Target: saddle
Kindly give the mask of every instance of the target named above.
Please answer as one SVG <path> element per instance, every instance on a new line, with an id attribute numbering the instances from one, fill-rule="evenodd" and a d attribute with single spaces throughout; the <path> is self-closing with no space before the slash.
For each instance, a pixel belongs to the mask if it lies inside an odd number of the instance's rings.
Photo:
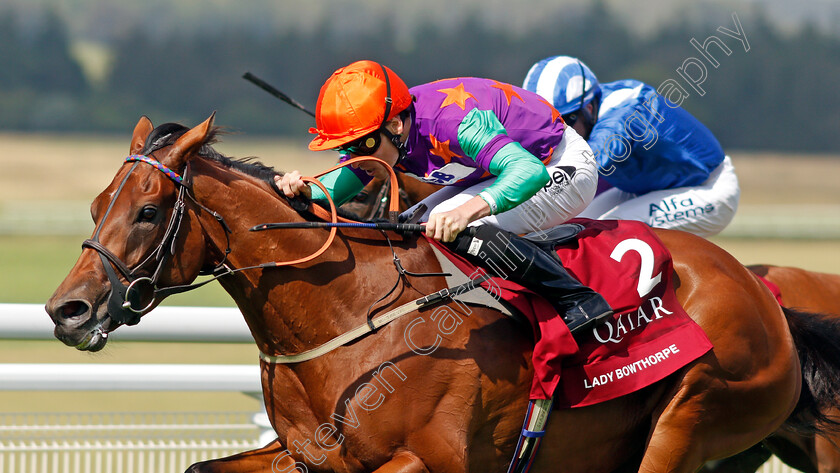
<path id="1" fill-rule="evenodd" d="M 548 301 L 520 285 L 498 277 L 492 277 L 436 241 L 424 236 L 439 256 L 444 270 L 453 264 L 468 281 L 478 281 L 487 294 L 480 303 L 528 321 L 535 341 L 532 359 L 534 375 L 529 396 L 533 400 L 553 399 L 557 407 L 579 407 L 607 401 L 645 387 L 668 376 L 709 351 L 713 346 L 702 330 L 686 313 L 677 300 L 671 281 L 673 270 L 671 255 L 649 226 L 638 221 L 573 219 L 568 225 L 529 235 L 530 239 L 556 253 L 570 274 L 603 296 L 616 313 L 576 342 L 563 321 Z M 391 222 L 397 223 L 396 190 L 392 184 L 389 213 Z M 358 157 L 343 163 L 339 167 L 361 160 L 380 160 L 370 157 Z M 334 228 L 324 247 L 309 258 L 315 257 L 330 244 L 335 233 Z M 460 302 L 470 303 L 469 296 L 456 296 Z M 330 200 L 333 223 L 337 219 L 334 206 Z M 397 181 L 391 169 L 391 181 Z M 322 186 L 314 179 L 305 179 Z M 481 292 L 469 291 L 470 296 Z"/>

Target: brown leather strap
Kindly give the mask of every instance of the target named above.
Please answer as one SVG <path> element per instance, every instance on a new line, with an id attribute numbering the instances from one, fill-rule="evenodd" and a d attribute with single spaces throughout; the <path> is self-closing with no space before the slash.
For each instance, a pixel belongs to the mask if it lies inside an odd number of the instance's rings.
<path id="1" fill-rule="evenodd" d="M 99 253 L 109 260 L 126 279 L 131 280 L 132 272 L 121 260 L 97 240 L 91 239 L 87 239 L 82 244 L 82 248 L 91 248 Z"/>
<path id="2" fill-rule="evenodd" d="M 284 266 L 298 264 L 310 261 L 324 253 L 334 240 L 337 231 L 337 227 L 332 227 L 326 242 L 322 246 L 321 248 L 314 253 L 306 257 L 290 261 L 269 263 L 263 266 Z M 301 177 L 303 181 L 312 183 L 320 187 L 326 196 L 330 206 L 330 213 L 329 217 L 331 223 L 337 223 L 337 212 L 335 204 L 324 185 L 317 178 Z"/>
<path id="3" fill-rule="evenodd" d="M 336 224 L 340 220 L 344 222 L 353 222 L 350 219 L 338 218 L 335 203 L 326 188 L 317 178 L 338 169 L 358 162 L 371 161 L 380 163 L 388 170 L 391 184 L 391 189 L 389 195 L 389 221 L 396 224 L 399 211 L 399 187 L 396 174 L 391 166 L 381 159 L 369 156 L 360 156 L 346 161 L 312 177 L 300 177 L 303 181 L 317 185 L 325 195 L 331 208 L 328 216 L 325 210 L 317 206 L 312 206 L 311 211 L 318 217 Z M 298 264 L 310 261 L 324 253 L 334 240 L 337 232 L 337 227 L 332 227 L 326 241 L 319 250 L 306 257 L 289 261 L 269 263 L 263 266 L 285 266 Z"/>

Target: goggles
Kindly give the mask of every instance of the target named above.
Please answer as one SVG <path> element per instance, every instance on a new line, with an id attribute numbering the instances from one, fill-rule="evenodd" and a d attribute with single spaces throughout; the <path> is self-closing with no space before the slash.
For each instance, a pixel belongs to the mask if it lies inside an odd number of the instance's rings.
<path id="1" fill-rule="evenodd" d="M 335 150 L 345 153 L 357 155 L 368 156 L 376 152 L 382 143 L 381 129 L 377 129 L 377 130 L 347 144 L 340 146 Z"/>
<path id="2" fill-rule="evenodd" d="M 571 113 L 563 115 L 562 114 L 562 118 L 566 125 L 572 128 L 577 121 L 580 115 L 580 111 L 576 111 Z"/>

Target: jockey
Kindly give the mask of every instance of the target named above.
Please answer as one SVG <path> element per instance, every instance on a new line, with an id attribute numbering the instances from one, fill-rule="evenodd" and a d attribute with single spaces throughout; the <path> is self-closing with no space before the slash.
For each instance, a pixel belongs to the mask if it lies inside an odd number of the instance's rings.
<path id="1" fill-rule="evenodd" d="M 459 78 L 442 80 L 409 89 L 391 69 L 373 61 L 359 61 L 335 71 L 321 88 L 316 108 L 316 127 L 309 130 L 316 136 L 309 145 L 310 150 L 339 150 L 342 162 L 356 156 L 375 156 L 392 165 L 395 170 L 427 182 L 446 186 L 420 203 L 426 204 L 426 235 L 446 243 L 457 253 L 476 264 L 490 265 L 500 277 L 507 277 L 500 268 L 508 268 L 512 279 L 550 300 L 573 334 L 583 330 L 614 313 L 602 296 L 569 275 L 558 259 L 518 234 L 551 228 L 574 217 L 590 203 L 597 185 L 597 170 L 587 143 L 563 123 L 559 113 L 541 97 L 511 85 L 480 78 Z M 381 164 L 364 162 L 334 171 L 320 178 L 338 205 L 355 196 L 375 176 L 386 176 Z M 275 178 L 279 189 L 289 198 L 302 192 L 315 200 L 326 198 L 317 187 L 310 188 L 300 178 L 300 172 L 294 171 Z"/>
<path id="2" fill-rule="evenodd" d="M 654 227 L 682 230 L 706 237 L 719 233 L 731 222 L 738 205 L 740 192 L 734 167 L 711 132 L 701 123 L 677 104 L 665 98 L 649 85 L 631 79 L 601 84 L 591 70 L 578 59 L 566 55 L 545 58 L 533 65 L 525 78 L 523 87 L 542 96 L 560 111 L 567 125 L 572 127 L 588 141 L 599 165 L 600 177 L 598 192 L 592 203 L 579 216 L 596 219 L 627 219 L 645 222 Z"/>

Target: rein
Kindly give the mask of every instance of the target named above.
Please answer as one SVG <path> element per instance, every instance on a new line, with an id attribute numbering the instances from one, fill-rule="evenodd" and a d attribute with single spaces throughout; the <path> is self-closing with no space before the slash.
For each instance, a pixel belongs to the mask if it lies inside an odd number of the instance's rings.
<path id="1" fill-rule="evenodd" d="M 360 156 L 350 159 L 316 175 L 315 178 L 320 177 L 331 172 L 349 165 L 366 161 L 379 163 L 385 167 L 389 174 L 389 180 L 382 186 L 388 188 L 388 204 L 387 218 L 389 222 L 394 223 L 398 222 L 400 196 L 398 179 L 395 172 L 391 166 L 381 159 L 370 156 Z M 325 192 L 331 207 L 335 206 L 329 193 Z M 326 190 L 321 185 L 322 191 Z M 305 180 L 308 178 L 301 178 Z"/>
<path id="2" fill-rule="evenodd" d="M 190 193 L 189 162 L 183 177 L 152 157 L 143 155 L 130 155 L 123 162 L 133 164 L 117 188 L 94 235 L 82 243 L 82 247 L 96 251 L 99 255 L 111 285 L 107 306 L 110 317 L 119 324 L 136 325 L 141 317 L 153 307 L 156 301 L 170 295 L 195 289 L 222 277 L 244 270 L 295 265 L 313 260 L 325 252 L 333 242 L 338 228 L 332 227 L 326 242 L 315 252 L 309 256 L 289 261 L 264 263 L 254 266 L 232 269 L 224 263 L 231 251 L 230 244 L 231 231 L 221 215 L 199 203 Z M 179 188 L 171 217 L 162 239 L 156 248 L 132 269 L 100 242 L 100 233 L 128 179 L 140 162 L 148 164 L 162 173 Z M 214 274 L 212 278 L 199 283 L 159 288 L 158 283 L 169 257 L 175 254 L 175 246 L 185 211 L 187 197 L 201 209 L 211 214 L 223 228 L 227 242 L 223 260 L 211 271 L 200 274 Z M 336 169 L 362 161 L 375 161 L 384 165 L 390 174 L 392 182 L 396 182 L 396 174 L 383 160 L 371 157 L 356 157 L 311 178 L 304 176 L 303 181 L 319 186 L 327 197 L 330 207 L 328 217 L 320 207 L 313 207 L 315 215 L 336 224 L 338 220 L 336 207 L 325 187 L 317 178 Z M 396 187 L 392 186 L 389 215 L 394 223 L 398 214 Z M 151 276 L 139 276 L 139 272 L 154 260 L 158 262 Z M 126 280 L 127 284 L 122 282 L 117 272 Z"/>
<path id="3" fill-rule="evenodd" d="M 388 196 L 393 185 L 390 181 L 385 181 L 375 196 L 374 204 L 370 212 L 365 218 L 369 220 L 386 218 L 388 210 L 386 203 L 390 201 Z M 401 187 L 398 190 L 400 202 L 408 208 L 413 205 L 407 192 Z"/>
<path id="4" fill-rule="evenodd" d="M 334 239 L 337 229 L 331 229 L 329 239 L 320 249 L 310 256 L 291 261 L 266 263 L 249 267 L 231 269 L 224 263 L 231 251 L 229 238 L 231 231 L 221 215 L 199 203 L 189 191 L 189 162 L 183 177 L 152 157 L 141 155 L 132 155 L 125 159 L 125 163 L 133 163 L 111 200 L 101 221 L 93 236 L 82 243 L 82 248 L 92 249 L 98 253 L 111 285 L 111 290 L 108 300 L 108 313 L 115 322 L 127 325 L 136 325 L 142 316 L 152 308 L 156 300 L 198 288 L 224 276 L 244 270 L 297 264 L 311 260 L 319 256 L 327 249 Z M 132 269 L 99 241 L 100 233 L 128 179 L 140 162 L 148 164 L 161 172 L 178 187 L 178 193 L 171 217 L 161 242 L 145 259 Z M 169 256 L 174 255 L 177 238 L 186 208 L 185 202 L 187 197 L 201 209 L 212 215 L 223 228 L 227 242 L 223 260 L 210 273 L 215 276 L 199 283 L 159 288 L 158 283 Z M 138 275 L 139 271 L 153 260 L 157 260 L 157 265 L 151 277 Z M 334 204 L 331 200 L 331 220 L 335 223 L 337 214 Z M 320 186 L 325 193 L 327 191 L 317 179 L 303 178 Z M 124 277 L 128 284 L 122 282 L 114 268 Z"/>
<path id="5" fill-rule="evenodd" d="M 189 162 L 182 177 L 152 157 L 141 155 L 131 155 L 124 161 L 133 163 L 111 200 L 101 221 L 93 236 L 83 242 L 82 247 L 96 251 L 99 255 L 111 284 L 111 290 L 108 300 L 108 313 L 115 322 L 134 326 L 146 312 L 150 310 L 156 301 L 170 295 L 195 289 L 222 277 L 244 270 L 294 265 L 313 260 L 325 252 L 334 240 L 339 223 L 335 204 L 326 188 L 317 178 L 338 168 L 362 161 L 375 161 L 385 165 L 391 175 L 392 183 L 396 183 L 396 174 L 383 160 L 371 157 L 356 157 L 311 178 L 306 176 L 301 179 L 321 188 L 330 203 L 329 222 L 317 222 L 330 226 L 330 233 L 325 243 L 316 251 L 308 256 L 290 261 L 264 263 L 247 267 L 231 269 L 224 263 L 230 253 L 230 229 L 221 215 L 199 203 L 190 193 Z M 178 193 L 172 215 L 160 243 L 146 258 L 133 268 L 129 268 L 123 261 L 99 241 L 101 231 L 128 179 L 140 162 L 148 164 L 161 172 L 178 187 Z M 159 288 L 158 283 L 164 268 L 170 256 L 175 254 L 177 239 L 185 211 L 187 197 L 202 210 L 214 216 L 224 230 L 227 243 L 223 260 L 208 274 L 215 274 L 212 278 L 199 283 Z M 451 289 L 445 289 L 402 305 L 375 318 L 370 317 L 374 306 L 389 296 L 407 276 L 445 276 L 447 273 L 414 273 L 404 269 L 388 239 L 398 276 L 395 286 L 384 296 L 371 305 L 365 323 L 315 348 L 293 355 L 270 355 L 260 352 L 261 359 L 269 363 L 297 363 L 318 357 L 378 329 L 406 314 L 475 289 L 490 276 L 484 276 Z M 388 213 L 393 227 L 404 226 L 402 230 L 422 231 L 422 225 L 396 224 L 398 212 L 398 201 L 391 200 Z M 139 271 L 154 260 L 158 261 L 151 277 L 138 275 Z M 398 185 L 391 185 L 390 197 L 398 196 Z M 320 217 L 327 211 L 313 206 L 313 213 Z M 118 271 L 129 284 L 124 284 L 117 275 Z"/>

